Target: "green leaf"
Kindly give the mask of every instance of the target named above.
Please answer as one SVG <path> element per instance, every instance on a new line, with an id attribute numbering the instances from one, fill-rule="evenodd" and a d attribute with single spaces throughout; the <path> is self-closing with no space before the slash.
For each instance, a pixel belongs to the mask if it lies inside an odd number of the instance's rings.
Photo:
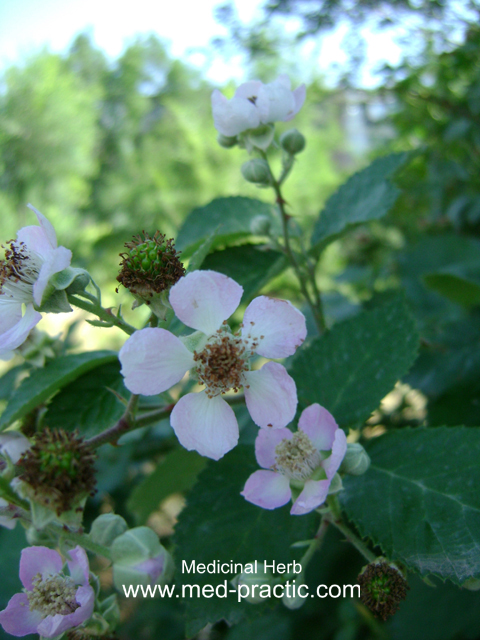
<path id="1" fill-rule="evenodd" d="M 279 225 L 272 206 L 258 200 L 242 197 L 229 197 L 216 199 L 205 206 L 194 209 L 187 217 L 180 230 L 176 240 L 176 248 L 181 250 L 184 257 L 190 256 L 206 238 L 218 228 L 217 234 L 212 246 L 215 247 L 230 243 L 234 243 L 253 235 L 251 228 L 252 222 L 262 216 L 270 220 L 273 225 Z"/>
<path id="2" fill-rule="evenodd" d="M 214 242 L 219 227 L 217 227 L 199 247 L 191 257 L 189 263 L 186 273 L 190 273 L 191 272 L 200 269 Z"/>
<path id="3" fill-rule="evenodd" d="M 23 417 L 36 407 L 45 402 L 56 392 L 85 373 L 97 367 L 102 364 L 115 361 L 118 357 L 115 352 L 103 350 L 87 352 L 80 354 L 63 356 L 47 364 L 44 368 L 36 370 L 27 378 L 23 380 L 12 396 L 5 410 L 0 418 L 0 429 L 4 429 L 13 422 Z M 81 397 L 76 397 L 74 407 L 78 407 Z"/>
<path id="4" fill-rule="evenodd" d="M 315 514 L 293 518 L 289 513 L 290 505 L 271 511 L 265 510 L 248 503 L 240 494 L 249 475 L 258 469 L 251 447 L 240 446 L 217 462 L 210 462 L 201 474 L 197 483 L 189 495 L 186 508 L 181 512 L 174 537 L 176 548 L 175 555 L 178 579 L 182 584 L 215 585 L 232 580 L 238 572 L 224 573 L 193 573 L 182 572 L 183 560 L 189 567 L 193 561 L 206 564 L 217 560 L 223 563 L 247 563 L 266 560 L 286 563 L 301 559 L 301 551 L 290 549 L 294 542 L 313 537 L 319 517 Z M 207 624 L 223 618 L 230 623 L 235 623 L 246 617 L 257 616 L 266 610 L 267 604 L 253 605 L 243 602 L 238 604 L 236 594 L 228 594 L 228 598 L 190 598 L 185 600 L 186 636 L 191 637 Z"/>
<path id="5" fill-rule="evenodd" d="M 368 167 L 356 173 L 329 198 L 314 228 L 311 241 L 312 246 L 322 248 L 352 226 L 383 217 L 394 205 L 400 192 L 398 188 L 391 182 L 392 175 L 411 158 L 411 154 L 405 152 L 393 154 L 375 159 Z"/>
<path id="6" fill-rule="evenodd" d="M 370 311 L 364 311 L 353 318 L 338 324 L 328 333 L 313 340 L 299 350 L 293 359 L 290 372 L 296 382 L 299 402 L 304 407 L 317 402 L 329 410 L 341 427 L 364 421 L 379 405 L 381 400 L 394 386 L 398 379 L 407 373 L 417 354 L 419 339 L 414 320 L 408 310 L 403 296 L 397 294 Z"/>
<path id="7" fill-rule="evenodd" d="M 256 245 L 244 245 L 236 247 L 229 247 L 225 250 L 212 253 L 208 255 L 203 265 L 204 268 L 221 272 L 230 277 L 243 286 L 244 290 L 243 296 L 244 300 L 249 300 L 274 277 L 286 268 L 288 264 L 284 256 L 280 253 L 271 249 L 263 250 Z"/>
<path id="8" fill-rule="evenodd" d="M 361 535 L 378 544 L 389 558 L 401 561 L 424 576 L 430 573 L 461 585 L 467 578 L 480 576 L 480 467 L 480 428 L 439 427 L 434 429 L 404 429 L 391 432 L 367 442 L 366 447 L 372 461 L 369 471 L 363 476 L 345 479 L 342 501 L 348 516 L 356 525 Z"/>
<path id="9" fill-rule="evenodd" d="M 476 265 L 462 264 L 452 265 L 437 272 L 424 275 L 424 280 L 427 286 L 453 301 L 467 307 L 471 307 L 480 304 L 480 262 Z"/>
<path id="10" fill-rule="evenodd" d="M 125 407 L 112 391 L 119 393 L 122 397 L 128 399 L 130 394 L 123 383 L 123 378 L 120 373 L 120 365 L 117 358 L 115 361 L 100 365 L 77 378 L 76 380 L 63 388 L 52 400 L 48 407 L 45 422 L 50 428 L 62 428 L 68 431 L 79 430 L 80 434 L 86 438 L 90 438 L 116 423 L 124 413 Z"/>
<path id="11" fill-rule="evenodd" d="M 151 513 L 157 509 L 161 501 L 173 493 L 188 491 L 195 482 L 199 473 L 205 467 L 207 460 L 193 451 L 188 451 L 183 448 L 178 448 L 169 454 L 163 462 L 156 467 L 154 471 L 135 487 L 127 503 L 128 510 L 134 513 L 139 524 L 144 524 Z"/>

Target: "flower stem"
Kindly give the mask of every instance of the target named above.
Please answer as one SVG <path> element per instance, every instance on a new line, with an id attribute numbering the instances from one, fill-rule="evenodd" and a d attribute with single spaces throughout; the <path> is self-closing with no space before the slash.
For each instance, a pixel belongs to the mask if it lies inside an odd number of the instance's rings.
<path id="1" fill-rule="evenodd" d="M 329 525 L 329 521 L 323 517 L 320 523 L 319 528 L 308 548 L 303 556 L 300 561 L 303 570 L 307 566 L 314 554 L 321 546 L 327 530 Z"/>
<path id="2" fill-rule="evenodd" d="M 325 519 L 332 524 L 345 535 L 346 540 L 352 544 L 365 558 L 368 562 L 372 562 L 376 560 L 376 557 L 374 553 L 370 551 L 366 545 L 350 528 L 343 520 L 338 502 L 337 496 L 331 496 L 327 501 L 331 509 L 331 511 L 325 515 Z"/>
<path id="3" fill-rule="evenodd" d="M 68 541 L 80 546 L 98 555 L 100 555 L 110 560 L 112 560 L 111 552 L 107 547 L 93 542 L 88 535 L 74 532 L 66 528 L 59 524 L 53 523 L 47 526 L 47 530 L 51 531 L 54 535 L 58 537 L 60 541 Z"/>
<path id="4" fill-rule="evenodd" d="M 86 440 L 86 443 L 92 447 L 97 447 L 107 442 L 118 440 L 119 437 L 131 429 L 135 422 L 134 416 L 139 397 L 137 394 L 132 394 L 129 400 L 124 413 L 117 423 L 101 433 Z"/>
<path id="5" fill-rule="evenodd" d="M 88 301 L 77 296 L 79 295 L 68 294 L 68 300 L 71 304 L 97 316 L 106 324 L 102 325 L 106 327 L 112 326 L 116 326 L 129 335 L 132 335 L 136 330 L 135 328 L 120 318 L 116 316 L 108 309 L 103 308 L 96 300 L 93 296 L 88 296 Z"/>

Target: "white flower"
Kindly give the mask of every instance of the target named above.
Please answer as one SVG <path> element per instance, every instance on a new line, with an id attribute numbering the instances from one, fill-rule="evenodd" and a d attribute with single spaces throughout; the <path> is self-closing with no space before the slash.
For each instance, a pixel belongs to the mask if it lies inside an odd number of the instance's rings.
<path id="1" fill-rule="evenodd" d="M 67 268 L 70 264 L 72 255 L 71 251 L 62 246 L 58 247 L 54 228 L 44 216 L 32 206 L 28 205 L 35 213 L 41 226 L 24 227 L 18 231 L 16 240 L 9 243 L 5 252 L 5 260 L 0 261 L 0 359 L 7 360 L 14 356 L 13 351 L 23 343 L 31 330 L 41 320 L 41 315 L 35 308 L 39 308 L 50 293 L 48 285 L 50 277 Z M 25 311 L 22 316 L 23 305 L 25 305 Z"/>
<path id="2" fill-rule="evenodd" d="M 214 90 L 212 94 L 212 108 L 215 128 L 224 136 L 233 137 L 247 130 L 256 128 L 263 124 L 272 123 L 278 121 L 287 121 L 293 118 L 303 105 L 306 95 L 306 89 L 304 83 L 292 92 L 290 88 L 290 79 L 285 75 L 280 75 L 273 83 L 264 84 L 259 81 L 251 81 L 243 84 L 237 89 L 233 98 L 229 101 L 219 90 Z"/>

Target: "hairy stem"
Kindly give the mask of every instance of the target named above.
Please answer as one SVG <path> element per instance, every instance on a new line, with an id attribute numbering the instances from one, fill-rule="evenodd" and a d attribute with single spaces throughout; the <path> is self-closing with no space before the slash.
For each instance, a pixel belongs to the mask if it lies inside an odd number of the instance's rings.
<path id="1" fill-rule="evenodd" d="M 130 336 L 137 330 L 135 328 L 120 318 L 116 316 L 109 310 L 104 308 L 96 302 L 94 296 L 88 295 L 88 301 L 77 296 L 79 295 L 68 294 L 68 301 L 73 305 L 95 315 L 105 322 L 105 326 L 115 326 L 121 329 Z"/>

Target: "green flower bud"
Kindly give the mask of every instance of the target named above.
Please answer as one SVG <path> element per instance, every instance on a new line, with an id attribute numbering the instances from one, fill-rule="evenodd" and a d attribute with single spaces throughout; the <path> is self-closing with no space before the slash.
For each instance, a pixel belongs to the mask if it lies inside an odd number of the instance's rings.
<path id="1" fill-rule="evenodd" d="M 92 524 L 89 536 L 93 543 L 108 547 L 109 547 L 117 537 L 126 532 L 128 528 L 127 524 L 123 518 L 113 513 L 106 513 L 108 514 L 103 514 L 96 518 Z"/>
<path id="2" fill-rule="evenodd" d="M 364 474 L 368 469 L 370 465 L 370 459 L 363 446 L 359 443 L 349 443 L 347 446 L 347 450 L 340 468 L 340 473 L 343 473 L 356 476 Z"/>
<path id="3" fill-rule="evenodd" d="M 479 591 L 480 589 L 480 579 L 471 577 L 464 582 L 463 582 L 461 586 L 466 589 L 472 591 Z"/>
<path id="4" fill-rule="evenodd" d="M 229 137 L 231 136 L 226 136 L 222 134 L 218 134 L 217 139 L 218 144 L 224 148 L 231 148 L 237 145 L 238 144 L 238 140 L 237 136 Z"/>
<path id="5" fill-rule="evenodd" d="M 305 604 L 306 598 L 306 594 L 308 594 L 308 589 L 305 584 L 305 575 L 302 573 L 297 576 L 295 580 L 288 585 L 285 585 L 285 590 L 282 598 L 282 602 L 284 606 L 291 610 L 295 610 L 300 608 Z M 302 595 L 299 594 L 299 588 L 300 586 Z"/>
<path id="6" fill-rule="evenodd" d="M 282 134 L 280 138 L 280 144 L 282 148 L 286 152 L 291 155 L 295 155 L 303 151 L 306 145 L 306 140 L 304 136 L 296 129 L 291 129 Z"/>
<path id="7" fill-rule="evenodd" d="M 268 164 L 265 160 L 259 158 L 255 158 L 244 163 L 241 168 L 242 175 L 247 181 L 252 183 L 267 186 L 271 184 L 272 178 Z"/>
<path id="8" fill-rule="evenodd" d="M 267 569 L 266 571 L 262 568 L 264 563 L 258 563 L 258 571 L 255 573 L 246 573 L 238 574 L 231 582 L 232 586 L 238 589 L 245 585 L 247 593 L 242 595 L 242 599 L 252 604 L 258 604 L 265 601 L 265 597 L 260 596 L 261 586 L 270 584 L 273 577 L 271 570 Z M 257 588 L 253 589 L 254 584 L 259 586 Z M 255 566 L 255 563 L 251 562 L 250 565 Z"/>

